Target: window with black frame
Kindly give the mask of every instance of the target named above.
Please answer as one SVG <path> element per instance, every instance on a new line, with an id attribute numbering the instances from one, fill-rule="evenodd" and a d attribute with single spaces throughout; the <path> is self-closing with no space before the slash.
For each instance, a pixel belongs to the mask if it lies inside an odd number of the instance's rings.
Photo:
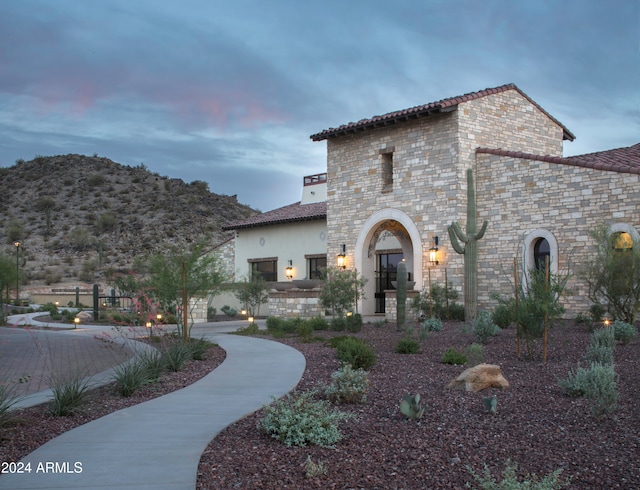
<path id="1" fill-rule="evenodd" d="M 265 281 L 270 282 L 277 282 L 277 259 L 267 259 L 263 260 L 250 260 L 251 268 L 251 279 L 253 280 L 261 278 Z"/>
<path id="2" fill-rule="evenodd" d="M 315 279 L 322 280 L 326 278 L 327 263 L 327 259 L 326 255 L 317 256 L 307 256 L 308 276 L 309 279 Z"/>

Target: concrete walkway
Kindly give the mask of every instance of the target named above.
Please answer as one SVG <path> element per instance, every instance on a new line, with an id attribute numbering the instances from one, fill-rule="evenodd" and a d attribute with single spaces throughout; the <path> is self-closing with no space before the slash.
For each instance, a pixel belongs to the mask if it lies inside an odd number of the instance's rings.
<path id="1" fill-rule="evenodd" d="M 207 332 L 208 328 L 203 326 L 196 329 L 195 336 L 203 335 L 224 348 L 228 356 L 217 369 L 189 387 L 126 409 L 121 410 L 67 432 L 47 443 L 23 459 L 21 463 L 30 464 L 30 473 L 0 475 L 0 489 L 112 489 L 195 489 L 198 461 L 209 442 L 225 427 L 260 408 L 274 397 L 283 396 L 296 386 L 305 369 L 305 358 L 300 352 L 283 344 L 263 339 Z"/>

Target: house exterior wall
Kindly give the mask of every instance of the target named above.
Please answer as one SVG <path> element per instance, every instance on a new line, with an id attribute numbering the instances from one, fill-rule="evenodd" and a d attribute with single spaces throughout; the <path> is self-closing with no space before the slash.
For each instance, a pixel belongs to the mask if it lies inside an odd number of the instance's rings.
<path id="1" fill-rule="evenodd" d="M 444 283 L 446 268 L 447 278 L 463 297 L 463 256 L 456 253 L 450 243 L 446 227 L 458 220 L 464 231 L 466 223 L 466 169 L 474 168 L 478 224 L 487 219 L 489 224 L 485 237 L 479 241 L 479 309 L 493 306 L 490 293 L 512 294 L 510 279 L 514 256 L 522 255 L 523 239 L 534 230 L 547 230 L 558 242 L 556 270 L 561 270 L 571 261 L 574 267 L 588 257 L 591 244 L 588 232 L 601 224 L 625 223 L 639 229 L 640 182 L 637 175 L 598 171 L 580 167 L 516 159 L 475 153 L 478 147 L 497 148 L 540 155 L 562 157 L 563 128 L 515 89 L 460 103 L 454 111 L 327 139 L 327 250 L 329 261 L 338 253 L 342 244 L 346 244 L 347 268 L 355 267 L 369 279 L 366 294 L 370 305 L 374 290 L 372 265 L 361 242 L 367 227 L 375 228 L 371 216 L 401 216 L 415 226 L 419 235 L 412 245 L 422 257 L 422 269 L 413 271 L 417 289 L 426 289 L 429 275 L 428 251 L 436 234 L 440 239 L 438 257 L 439 265 L 431 268 L 431 283 Z M 570 316 L 589 307 L 585 292 L 574 277 L 568 285 L 574 295 L 565 301 Z M 393 179 L 392 190 L 383 190 L 384 153 L 392 153 Z M 364 306 L 363 314 L 373 313 Z"/>
<path id="2" fill-rule="evenodd" d="M 250 266 L 249 259 L 278 258 L 278 281 L 287 281 L 285 270 L 288 264 L 288 260 L 292 260 L 293 266 L 294 279 L 304 279 L 307 274 L 307 267 L 305 255 L 318 254 L 325 254 L 327 250 L 326 239 L 327 232 L 325 220 L 317 220 L 283 224 L 277 224 L 260 227 L 236 230 L 235 249 L 235 281 L 241 281 L 250 276 Z"/>
<path id="3" fill-rule="evenodd" d="M 510 293 L 514 258 L 520 272 L 525 271 L 523 247 L 524 238 L 536 230 L 545 230 L 553 236 L 558 246 L 556 268 L 561 273 L 572 273 L 566 288 L 571 292 L 563 301 L 569 317 L 586 311 L 590 305 L 585 287 L 577 277 L 580 267 L 590 258 L 596 246 L 588 233 L 603 225 L 609 227 L 616 224 L 626 224 L 640 231 L 640 175 L 627 174 L 545 162 L 479 154 L 477 159 L 476 196 L 480 215 L 488 219 L 489 223 L 484 239 L 479 242 L 478 300 L 481 305 L 491 305 L 490 292 L 499 291 L 506 295 Z"/>

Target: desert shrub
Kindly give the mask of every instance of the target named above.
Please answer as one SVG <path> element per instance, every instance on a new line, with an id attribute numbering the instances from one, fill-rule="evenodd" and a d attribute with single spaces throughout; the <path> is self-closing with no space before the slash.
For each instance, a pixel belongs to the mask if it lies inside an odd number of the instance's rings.
<path id="1" fill-rule="evenodd" d="M 432 316 L 445 319 L 460 319 L 464 320 L 464 307 L 455 302 L 459 296 L 458 292 L 450 284 L 446 287 L 438 284 L 433 284 L 428 291 L 423 291 L 412 299 L 411 306 L 420 313 L 423 317 Z"/>
<path id="2" fill-rule="evenodd" d="M 635 326 L 625 322 L 617 320 L 613 324 L 614 336 L 615 340 L 625 345 L 631 342 L 636 338 L 638 334 L 638 330 Z"/>
<path id="3" fill-rule="evenodd" d="M 329 326 L 328 321 L 324 318 L 319 316 L 315 316 L 307 320 L 309 324 L 312 328 L 314 331 L 327 330 L 328 330 Z"/>
<path id="4" fill-rule="evenodd" d="M 426 337 L 426 333 L 433 331 L 438 331 L 442 330 L 443 325 L 441 320 L 436 317 L 429 317 L 424 320 L 421 326 L 421 335 Z"/>
<path id="5" fill-rule="evenodd" d="M 586 362 L 590 363 L 613 364 L 613 353 L 615 346 L 615 338 L 613 328 L 602 328 L 596 330 L 592 333 L 589 345 L 583 357 Z"/>
<path id="6" fill-rule="evenodd" d="M 233 317 L 237 316 L 238 313 L 237 310 L 227 305 L 223 305 L 225 306 L 221 307 L 221 311 L 226 315 L 233 318 Z"/>
<path id="7" fill-rule="evenodd" d="M 269 316 L 266 320 L 266 324 L 267 330 L 271 333 L 272 333 L 276 331 L 282 330 L 282 325 L 285 321 L 281 318 L 273 316 Z M 224 306 L 222 311 L 224 312 Z"/>
<path id="8" fill-rule="evenodd" d="M 491 315 L 491 319 L 493 323 L 499 327 L 500 329 L 504 329 L 510 326 L 515 320 L 513 307 L 510 303 L 502 303 L 497 305 L 493 311 Z"/>
<path id="9" fill-rule="evenodd" d="M 350 364 L 355 369 L 362 369 L 367 370 L 375 364 L 376 358 L 375 353 L 372 348 L 363 341 L 353 337 L 347 337 L 337 344 L 337 356 L 340 361 Z"/>
<path id="10" fill-rule="evenodd" d="M 298 325 L 296 332 L 301 341 L 306 343 L 311 341 L 312 337 L 314 331 L 312 326 L 306 320 Z"/>
<path id="11" fill-rule="evenodd" d="M 461 321 L 465 321 L 465 314 L 464 305 L 457 303 L 453 303 L 449 305 L 449 319 L 454 320 Z"/>
<path id="12" fill-rule="evenodd" d="M 313 399 L 314 393 L 309 391 L 300 393 L 295 392 L 287 395 L 264 408 L 265 415 L 259 422 L 259 427 L 268 435 L 287 446 L 304 446 L 311 444 L 326 447 L 332 447 L 343 437 L 339 429 L 339 422 L 352 417 L 352 415 L 335 410 L 328 401 Z"/>
<path id="13" fill-rule="evenodd" d="M 595 417 L 599 418 L 615 410 L 616 404 L 619 396 L 617 388 L 615 371 L 612 364 L 606 365 L 595 363 L 591 365 L 584 389 L 584 397 L 590 400 L 592 413 Z"/>
<path id="14" fill-rule="evenodd" d="M 324 390 L 324 394 L 328 399 L 334 403 L 364 403 L 366 400 L 366 394 L 370 384 L 367 371 L 360 369 L 353 369 L 349 364 L 345 364 L 331 375 L 332 381 Z"/>
<path id="15" fill-rule="evenodd" d="M 484 465 L 484 470 L 482 474 L 476 474 L 469 466 L 468 468 L 481 490 L 558 490 L 568 485 L 569 481 L 564 481 L 560 479 L 560 474 L 562 470 L 559 469 L 541 478 L 534 474 L 527 474 L 522 482 L 518 480 L 518 465 L 508 460 L 501 481 L 496 480 L 492 475 L 487 465 Z"/>
<path id="16" fill-rule="evenodd" d="M 329 325 L 331 330 L 336 331 L 344 331 L 347 327 L 347 323 L 346 318 L 342 317 L 333 317 L 331 320 Z"/>
<path id="17" fill-rule="evenodd" d="M 137 359 L 115 367 L 113 371 L 113 378 L 115 382 L 117 392 L 124 397 L 129 397 L 144 385 L 150 382 L 149 373 L 144 363 L 138 359 Z"/>
<path id="18" fill-rule="evenodd" d="M 567 378 L 558 381 L 559 386 L 561 387 L 568 396 L 576 397 L 580 397 L 584 396 L 589 375 L 590 368 L 578 367 L 574 370 L 569 371 Z"/>
<path id="19" fill-rule="evenodd" d="M 305 476 L 308 478 L 316 478 L 325 475 L 327 472 L 327 470 L 323 463 L 319 461 L 317 463 L 312 460 L 310 455 L 308 455 L 304 465 L 305 471 Z"/>
<path id="20" fill-rule="evenodd" d="M 472 321 L 472 328 L 476 337 L 482 344 L 486 343 L 489 338 L 499 333 L 500 329 L 492 320 L 491 316 L 487 311 L 478 312 L 478 316 Z"/>
<path id="21" fill-rule="evenodd" d="M 362 328 L 362 316 L 358 313 L 346 316 L 346 326 L 348 331 L 354 333 L 360 332 Z"/>
<path id="22" fill-rule="evenodd" d="M 163 353 L 163 356 L 166 368 L 170 371 L 177 372 L 181 370 L 186 362 L 192 358 L 192 352 L 189 343 L 181 340 L 170 343 Z"/>
<path id="23" fill-rule="evenodd" d="M 99 174 L 92 174 L 88 179 L 88 185 L 91 187 L 99 187 L 103 185 L 105 181 L 105 177 L 103 175 Z"/>
<path id="24" fill-rule="evenodd" d="M 343 335 L 343 336 L 332 337 L 326 340 L 326 344 L 331 347 L 333 348 L 337 348 L 339 344 L 343 341 L 347 339 L 352 339 L 355 341 L 362 342 L 361 340 L 356 337 L 352 336 Z"/>
<path id="25" fill-rule="evenodd" d="M 465 349 L 464 353 L 468 360 L 468 363 L 472 366 L 478 365 L 483 362 L 484 356 L 484 346 L 477 343 L 473 343 Z"/>
<path id="26" fill-rule="evenodd" d="M 442 362 L 446 364 L 458 365 L 462 365 L 466 364 L 468 360 L 464 353 L 459 351 L 452 347 L 444 353 L 442 358 Z"/>
<path id="27" fill-rule="evenodd" d="M 191 359 L 196 360 L 204 360 L 206 353 L 211 346 L 215 344 L 206 339 L 201 337 L 196 339 L 189 339 L 189 344 L 191 355 Z"/>
<path id="28" fill-rule="evenodd" d="M 396 348 L 396 352 L 402 354 L 415 354 L 419 352 L 420 348 L 420 344 L 413 339 L 409 338 L 403 338 L 398 341 Z"/>
<path id="29" fill-rule="evenodd" d="M 597 323 L 601 322 L 606 310 L 604 306 L 598 303 L 593 303 L 595 304 L 592 304 L 589 310 L 590 313 L 593 321 Z"/>
<path id="30" fill-rule="evenodd" d="M 51 413 L 56 416 L 69 416 L 80 410 L 86 401 L 90 388 L 89 381 L 77 375 L 67 379 L 53 379 L 50 386 L 52 392 L 53 398 L 51 402 L 50 409 Z"/>

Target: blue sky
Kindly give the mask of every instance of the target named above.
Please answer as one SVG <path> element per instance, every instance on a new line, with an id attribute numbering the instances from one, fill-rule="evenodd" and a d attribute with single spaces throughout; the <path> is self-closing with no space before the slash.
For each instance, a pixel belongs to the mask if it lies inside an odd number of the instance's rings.
<path id="1" fill-rule="evenodd" d="M 19 158 L 74 153 L 104 156 L 124 165 L 144 164 L 153 172 L 187 181 L 204 180 L 212 192 L 237 196 L 240 202 L 265 211 L 295 202 L 301 198 L 302 176 L 326 170 L 326 142 L 313 143 L 308 136 L 330 127 L 453 96 L 513 82 L 578 136 L 575 142 L 565 142 L 565 156 L 628 146 L 640 142 L 640 0 L 484 0 L 350 0 L 261 1 L 171 0 L 0 0 L 0 166 L 11 166 Z"/>

